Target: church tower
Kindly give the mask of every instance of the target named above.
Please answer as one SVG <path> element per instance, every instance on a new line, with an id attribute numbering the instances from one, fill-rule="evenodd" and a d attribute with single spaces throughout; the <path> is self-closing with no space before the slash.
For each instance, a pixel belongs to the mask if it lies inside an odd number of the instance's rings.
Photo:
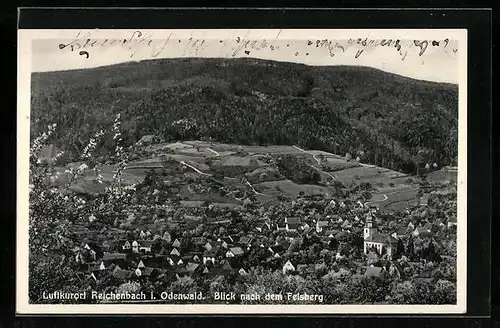
<path id="1" fill-rule="evenodd" d="M 364 240 L 366 240 L 372 238 L 374 234 L 375 234 L 377 230 L 373 225 L 373 219 L 370 213 L 368 215 L 366 218 L 366 220 L 364 230 Z"/>

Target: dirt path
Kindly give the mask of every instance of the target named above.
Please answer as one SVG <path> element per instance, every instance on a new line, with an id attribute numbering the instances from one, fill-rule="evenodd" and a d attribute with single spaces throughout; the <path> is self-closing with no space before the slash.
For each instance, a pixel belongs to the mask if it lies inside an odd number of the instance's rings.
<path id="1" fill-rule="evenodd" d="M 320 172 L 329 176 L 334 180 L 335 180 L 335 177 L 331 174 L 328 172 L 322 170 L 318 168 L 313 166 L 313 165 L 310 166 Z"/>
<path id="2" fill-rule="evenodd" d="M 270 195 L 264 194 L 256 191 L 254 187 L 249 181 L 245 179 L 245 183 L 251 188 L 256 195 L 266 196 L 267 197 L 271 197 Z"/>
<path id="3" fill-rule="evenodd" d="M 196 172 L 202 175 L 213 177 L 212 176 L 211 174 L 205 173 L 201 171 L 195 167 L 183 161 L 180 161 L 180 163 L 192 169 Z"/>
<path id="4" fill-rule="evenodd" d="M 302 152 L 312 156 L 314 160 L 319 164 L 317 165 L 321 165 L 321 161 L 317 158 L 315 154 L 312 154 L 301 148 L 297 146 L 293 145 L 294 148 Z M 330 177 L 334 180 L 336 180 L 336 179 L 331 173 L 324 171 L 323 170 L 319 168 L 314 166 L 315 165 L 310 165 L 312 168 Z"/>
<path id="5" fill-rule="evenodd" d="M 321 165 L 321 161 L 317 158 L 315 154 L 312 154 L 301 148 L 297 146 L 293 145 L 294 148 L 304 153 L 311 155 L 316 162 L 320 165 Z"/>
<path id="6" fill-rule="evenodd" d="M 211 152 L 215 154 L 216 156 L 220 156 L 220 153 L 208 147 L 206 149 Z"/>
<path id="7" fill-rule="evenodd" d="M 401 190 L 395 191 L 383 194 L 384 199 L 380 200 L 364 202 L 366 203 L 363 205 L 367 206 L 372 203 L 378 203 L 383 202 L 389 199 L 388 195 L 396 194 L 400 193 L 404 193 L 417 191 L 420 189 L 418 188 L 413 188 L 415 189 Z M 399 200 L 397 200 L 392 203 L 404 202 L 408 201 L 405 199 L 406 200 L 397 201 Z"/>

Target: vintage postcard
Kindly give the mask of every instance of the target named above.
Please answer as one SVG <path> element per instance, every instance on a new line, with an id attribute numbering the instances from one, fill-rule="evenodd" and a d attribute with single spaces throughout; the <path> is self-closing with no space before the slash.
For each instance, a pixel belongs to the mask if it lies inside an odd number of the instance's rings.
<path id="1" fill-rule="evenodd" d="M 466 30 L 423 29 L 359 30 L 261 29 L 247 30 L 20 30 L 19 34 L 18 119 L 17 314 L 117 313 L 137 314 L 361 314 L 462 313 L 466 312 L 467 144 L 467 35 Z"/>

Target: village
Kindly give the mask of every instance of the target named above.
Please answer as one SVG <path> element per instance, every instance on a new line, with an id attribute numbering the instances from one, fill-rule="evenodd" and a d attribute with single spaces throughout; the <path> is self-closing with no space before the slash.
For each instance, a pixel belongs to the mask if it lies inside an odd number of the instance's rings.
<path id="1" fill-rule="evenodd" d="M 150 229 L 136 229 L 128 232 L 115 228 L 104 227 L 82 241 L 80 245 L 73 248 L 75 268 L 80 279 L 90 288 L 103 280 L 111 280 L 118 284 L 134 281 L 141 283 L 146 282 L 166 286 L 186 277 L 199 281 L 210 281 L 220 276 L 243 278 L 258 267 L 271 272 L 300 276 L 306 279 L 316 279 L 332 270 L 353 277 L 373 277 L 403 281 L 415 278 L 433 280 L 430 270 L 426 269 L 425 263 L 438 263 L 449 254 L 448 243 L 455 238 L 456 220 L 450 218 L 439 221 L 432 221 L 414 213 L 426 213 L 430 217 L 427 208 L 422 212 L 422 208 L 429 205 L 421 205 L 395 215 L 382 214 L 376 206 L 368 206 L 359 201 L 329 199 L 321 196 L 302 196 L 290 202 L 277 205 L 251 215 L 251 211 L 246 212 L 247 219 L 242 221 L 240 215 L 230 220 L 203 222 L 186 220 L 170 225 L 171 229 L 163 229 L 152 225 Z M 224 209 L 226 216 L 236 216 Z M 447 260 L 452 261 L 454 257 L 449 255 Z"/>

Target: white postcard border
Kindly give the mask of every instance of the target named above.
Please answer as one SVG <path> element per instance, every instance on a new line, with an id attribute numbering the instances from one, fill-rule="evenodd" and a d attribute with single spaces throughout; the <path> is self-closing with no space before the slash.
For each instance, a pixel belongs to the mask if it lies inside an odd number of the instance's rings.
<path id="1" fill-rule="evenodd" d="M 76 30 L 18 30 L 18 86 L 17 131 L 17 208 L 16 289 L 16 314 L 23 314 L 457 314 L 466 312 L 467 266 L 467 43 L 467 29 L 383 29 L 379 30 L 349 29 L 336 30 L 326 29 L 282 29 L 223 30 L 211 29 L 212 30 L 140 30 L 145 32 L 154 31 L 157 38 L 174 32 L 177 38 L 200 38 L 213 39 L 234 38 L 238 35 L 244 35 L 250 38 L 274 38 L 277 34 L 283 39 L 312 39 L 366 37 L 370 38 L 433 39 L 447 38 L 459 41 L 459 124 L 457 196 L 457 304 L 453 305 L 268 305 L 175 304 L 114 304 L 68 305 L 28 304 L 28 273 L 29 235 L 28 231 L 29 197 L 28 193 L 30 116 L 31 39 L 73 38 Z M 88 30 L 96 37 L 100 34 L 110 38 L 127 36 L 135 30 Z"/>

